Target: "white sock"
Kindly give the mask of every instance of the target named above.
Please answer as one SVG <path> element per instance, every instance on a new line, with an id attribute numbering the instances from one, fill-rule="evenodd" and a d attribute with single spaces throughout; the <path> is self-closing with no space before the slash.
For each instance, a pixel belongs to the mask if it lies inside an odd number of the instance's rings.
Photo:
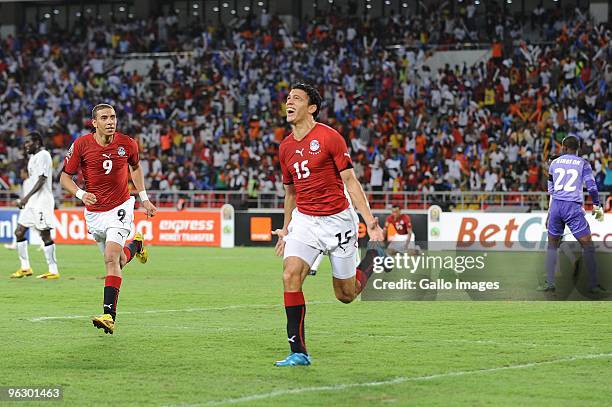
<path id="1" fill-rule="evenodd" d="M 58 274 L 58 270 L 56 258 L 55 253 L 55 244 L 50 244 L 52 245 L 44 246 L 44 252 L 47 262 L 49 270 L 50 273 L 54 274 Z"/>
<path id="2" fill-rule="evenodd" d="M 311 270 L 318 270 L 318 268 L 324 256 L 322 253 L 318 255 L 313 264 L 311 267 Z"/>
<path id="3" fill-rule="evenodd" d="M 23 241 L 17 242 L 17 250 L 21 264 L 21 268 L 22 270 L 26 270 L 30 269 L 30 266 L 28 252 L 28 242 L 29 241 L 25 240 Z"/>

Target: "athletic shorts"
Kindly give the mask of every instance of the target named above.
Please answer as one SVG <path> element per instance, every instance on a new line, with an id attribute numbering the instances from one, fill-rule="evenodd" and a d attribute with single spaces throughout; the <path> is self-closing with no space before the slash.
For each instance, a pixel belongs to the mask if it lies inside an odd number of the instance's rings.
<path id="1" fill-rule="evenodd" d="M 288 234 L 285 238 L 284 258 L 292 256 L 299 257 L 311 266 L 320 253 L 329 255 L 331 263 L 333 276 L 339 279 L 347 279 L 355 276 L 358 262 L 358 220 L 357 215 L 353 209 L 349 208 L 337 214 L 326 216 L 314 216 L 303 214 L 296 208 L 292 213 L 292 219 L 288 226 Z"/>
<path id="2" fill-rule="evenodd" d="M 405 235 L 395 234 L 389 241 L 388 245 L 388 249 L 391 249 L 397 252 L 406 252 L 409 250 L 416 250 L 417 248 L 413 239 L 414 235 L 415 234 L 411 234 L 411 239 L 409 242 L 407 238 L 408 236 L 406 233 Z"/>
<path id="3" fill-rule="evenodd" d="M 99 244 L 111 241 L 118 243 L 123 247 L 132 229 L 134 216 L 134 208 L 135 198 L 131 197 L 122 204 L 108 211 L 102 212 L 91 212 L 86 209 L 84 213 L 89 232 Z"/>
<path id="4" fill-rule="evenodd" d="M 33 207 L 21 209 L 19 212 L 17 223 L 27 228 L 34 228 L 38 230 L 44 230 L 53 229 L 55 225 L 54 208 L 51 206 L 46 208 L 37 208 Z"/>
<path id="5" fill-rule="evenodd" d="M 574 237 L 579 238 L 591 233 L 589 225 L 586 219 L 584 210 L 581 203 L 569 201 L 564 201 L 552 199 L 552 201 L 549 209 L 548 224 L 548 233 L 553 236 L 560 237 L 564 235 L 565 224 L 567 225 Z"/>

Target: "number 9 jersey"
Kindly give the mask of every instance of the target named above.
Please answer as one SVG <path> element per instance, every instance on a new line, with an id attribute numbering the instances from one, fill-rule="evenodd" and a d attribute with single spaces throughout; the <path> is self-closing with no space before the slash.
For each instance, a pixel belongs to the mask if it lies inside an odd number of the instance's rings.
<path id="1" fill-rule="evenodd" d="M 115 133 L 113 140 L 108 146 L 101 146 L 95 139 L 93 134 L 89 133 L 76 139 L 65 157 L 63 171 L 70 175 L 76 175 L 80 166 L 86 185 L 86 191 L 95 195 L 97 200 L 96 204 L 85 206 L 89 212 L 103 212 L 108 211 L 126 202 L 130 197 L 128 185 L 130 171 L 128 166 L 136 166 L 139 162 L 138 145 L 132 138 L 120 133 Z"/>
<path id="2" fill-rule="evenodd" d="M 294 184 L 296 192 L 296 202 L 298 210 L 304 214 L 314 216 L 330 216 L 341 212 L 349 207 L 349 203 L 344 193 L 344 184 L 339 173 L 352 167 L 352 161 L 344 140 L 338 132 L 330 127 L 320 123 L 316 123 L 312 130 L 301 140 L 296 141 L 292 133 L 282 141 L 279 150 L 279 157 L 284 184 Z"/>

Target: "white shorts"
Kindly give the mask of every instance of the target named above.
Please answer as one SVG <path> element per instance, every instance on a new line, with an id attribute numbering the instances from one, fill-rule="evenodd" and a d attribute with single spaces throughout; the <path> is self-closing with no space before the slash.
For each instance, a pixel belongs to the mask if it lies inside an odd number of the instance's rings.
<path id="1" fill-rule="evenodd" d="M 388 248 L 394 250 L 398 252 L 404 252 L 408 250 L 413 250 L 418 249 L 414 241 L 414 233 L 411 233 L 411 238 L 409 242 L 407 238 L 408 236 L 407 234 L 403 235 L 397 234 L 392 237 L 389 241 Z"/>
<path id="2" fill-rule="evenodd" d="M 31 207 L 22 209 L 19 212 L 17 223 L 27 228 L 34 228 L 38 230 L 44 230 L 53 229 L 55 226 L 54 207 L 40 208 Z"/>
<path id="3" fill-rule="evenodd" d="M 111 241 L 119 244 L 123 247 L 132 229 L 134 216 L 134 208 L 135 198 L 131 197 L 122 204 L 106 212 L 91 212 L 86 209 L 84 212 L 87 225 L 89 232 L 99 244 Z"/>
<path id="4" fill-rule="evenodd" d="M 329 254 L 332 267 L 332 273 L 335 278 L 342 279 L 352 278 L 356 273 L 356 269 L 358 262 L 358 217 L 353 209 L 349 208 L 337 214 L 326 216 L 312 216 L 301 213 L 296 208 L 292 213 L 292 218 L 288 228 L 288 234 L 284 239 L 286 243 L 284 251 L 284 258 L 294 256 L 303 259 L 310 267 L 313 263 L 320 253 Z"/>

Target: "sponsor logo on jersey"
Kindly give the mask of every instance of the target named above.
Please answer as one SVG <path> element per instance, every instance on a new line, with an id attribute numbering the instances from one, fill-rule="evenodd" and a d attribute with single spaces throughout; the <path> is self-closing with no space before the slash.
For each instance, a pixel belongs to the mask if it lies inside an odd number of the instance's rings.
<path id="1" fill-rule="evenodd" d="M 310 143 L 310 151 L 315 152 L 320 149 L 320 145 L 318 141 L 319 140 L 312 140 Z"/>
<path id="2" fill-rule="evenodd" d="M 118 149 L 118 152 L 117 152 L 120 157 L 121 157 L 125 156 L 126 152 L 124 147 L 122 146 L 121 145 Z"/>
<path id="3" fill-rule="evenodd" d="M 111 155 L 113 154 L 104 154 L 103 152 L 102 156 L 108 159 L 111 159 Z"/>
<path id="4" fill-rule="evenodd" d="M 298 154 L 303 157 L 303 153 L 304 149 L 303 148 L 299 150 L 297 148 L 296 150 L 296 154 Z"/>

